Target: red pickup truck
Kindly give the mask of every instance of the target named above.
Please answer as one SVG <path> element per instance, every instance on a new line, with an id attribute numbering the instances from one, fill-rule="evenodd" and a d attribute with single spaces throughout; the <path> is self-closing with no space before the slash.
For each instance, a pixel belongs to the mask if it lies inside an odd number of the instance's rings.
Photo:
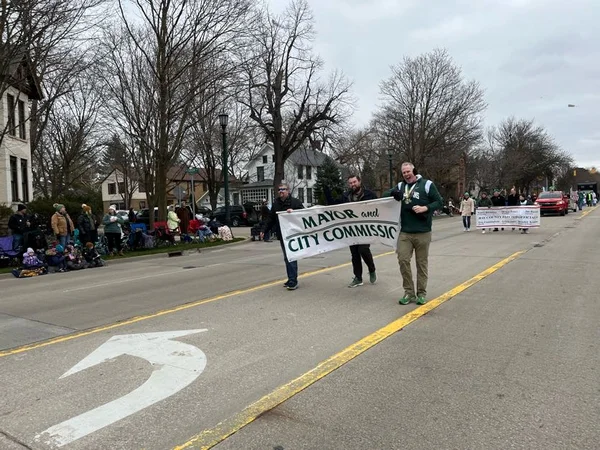
<path id="1" fill-rule="evenodd" d="M 559 214 L 563 216 L 569 212 L 569 203 L 568 194 L 566 199 L 563 191 L 547 191 L 539 194 L 535 204 L 540 206 L 540 214 L 551 213 Z"/>

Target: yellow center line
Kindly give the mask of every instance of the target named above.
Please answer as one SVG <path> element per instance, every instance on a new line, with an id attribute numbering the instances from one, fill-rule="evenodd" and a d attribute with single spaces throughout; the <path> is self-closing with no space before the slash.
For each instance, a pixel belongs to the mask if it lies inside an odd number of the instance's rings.
<path id="1" fill-rule="evenodd" d="M 117 322 L 67 334 L 54 338 L 2 351 L 0 351 L 0 357 L 14 355 L 60 343 L 66 342 L 101 332 L 110 330 L 155 318 L 172 314 L 181 311 L 193 308 L 220 300 L 231 298 L 240 295 L 251 293 L 275 286 L 280 285 L 284 280 L 281 279 L 252 287 L 228 292 L 208 298 L 203 299 L 145 315 L 136 316 L 122 321 Z M 299 277 L 300 279 L 309 277 L 350 266 L 350 262 L 323 268 L 303 273 Z M 386 252 L 373 257 L 378 258 L 396 253 L 392 252 Z"/>
<path id="2" fill-rule="evenodd" d="M 596 209 L 598 208 L 598 206 L 594 206 L 594 207 L 589 208 L 582 212 L 582 213 L 579 217 L 575 218 L 579 220 L 585 217 Z"/>
<path id="3" fill-rule="evenodd" d="M 223 441 L 264 414 L 297 394 L 358 356 L 450 299 L 456 296 L 511 262 L 523 255 L 526 251 L 519 251 L 504 259 L 458 286 L 408 313 L 396 320 L 360 340 L 336 354 L 318 364 L 316 367 L 288 383 L 281 386 L 247 407 L 239 413 L 221 422 L 214 427 L 203 431 L 193 437 L 184 444 L 177 446 L 172 450 L 181 450 L 190 448 L 199 449 L 209 449 Z"/>

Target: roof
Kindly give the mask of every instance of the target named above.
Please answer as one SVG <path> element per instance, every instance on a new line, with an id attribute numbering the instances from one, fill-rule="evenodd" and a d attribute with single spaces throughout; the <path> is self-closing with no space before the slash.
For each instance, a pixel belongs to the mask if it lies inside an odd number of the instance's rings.
<path id="1" fill-rule="evenodd" d="M 3 78 L 10 85 L 27 94 L 30 100 L 39 100 L 43 98 L 43 93 L 40 82 L 29 56 L 26 51 L 8 46 L 4 48 L 8 50 L 9 54 L 7 56 L 10 61 L 7 66 L 2 68 L 2 71 L 5 71 Z M 0 59 L 3 57 L 0 54 Z"/>
<path id="2" fill-rule="evenodd" d="M 288 159 L 288 160 L 297 165 L 313 166 L 318 167 L 324 164 L 325 160 L 327 159 L 327 155 L 323 152 L 307 148 L 300 148 L 293 153 Z"/>
<path id="3" fill-rule="evenodd" d="M 288 157 L 288 161 L 296 165 L 314 166 L 317 167 L 322 166 L 328 156 L 323 152 L 306 147 L 302 147 L 297 150 Z M 262 157 L 267 149 L 271 154 L 274 150 L 271 143 L 265 143 L 260 152 L 251 159 L 245 167 L 247 168 L 250 162 Z"/>
<path id="4" fill-rule="evenodd" d="M 272 179 L 266 179 L 264 180 L 246 184 L 241 187 L 243 189 L 253 188 L 268 187 L 273 187 L 274 180 Z"/>
<path id="5" fill-rule="evenodd" d="M 168 170 L 167 175 L 167 179 L 170 181 L 192 181 L 192 175 L 186 172 L 189 166 L 182 164 L 178 165 L 174 165 Z M 207 172 L 205 168 L 199 168 L 198 173 L 193 175 L 195 181 L 206 181 L 208 177 Z M 215 174 L 218 180 L 221 178 L 221 170 L 216 168 Z M 233 182 L 237 181 L 236 177 L 232 175 L 229 176 L 229 181 Z"/>

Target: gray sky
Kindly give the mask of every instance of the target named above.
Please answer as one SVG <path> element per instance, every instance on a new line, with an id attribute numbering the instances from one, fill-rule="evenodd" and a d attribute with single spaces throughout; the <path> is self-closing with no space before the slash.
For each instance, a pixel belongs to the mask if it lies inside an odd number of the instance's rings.
<path id="1" fill-rule="evenodd" d="M 486 125 L 492 125 L 509 116 L 534 120 L 548 130 L 562 148 L 570 152 L 579 166 L 600 166 L 600 0 L 308 0 L 314 12 L 318 34 L 314 46 L 315 50 L 325 61 L 327 70 L 340 69 L 354 82 L 354 93 L 358 100 L 354 121 L 358 125 L 366 124 L 379 102 L 379 82 L 390 76 L 390 65 L 399 63 L 404 55 L 417 55 L 438 47 L 447 49 L 466 77 L 481 82 L 487 104 Z M 268 0 L 274 11 L 279 11 L 287 4 L 287 0 Z M 568 103 L 575 104 L 576 108 L 567 108 Z"/>

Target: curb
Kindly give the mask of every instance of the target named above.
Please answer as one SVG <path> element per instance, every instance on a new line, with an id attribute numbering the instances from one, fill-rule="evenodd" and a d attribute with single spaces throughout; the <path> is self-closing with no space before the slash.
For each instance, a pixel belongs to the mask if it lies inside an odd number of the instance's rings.
<path id="1" fill-rule="evenodd" d="M 168 257 L 168 251 L 163 253 L 159 253 L 147 255 L 142 255 L 124 258 L 123 259 L 105 260 L 107 266 L 117 264 L 117 265 L 130 262 L 150 260 Z M 249 237 L 240 237 L 244 240 L 228 244 L 224 244 L 203 249 L 196 249 L 184 250 L 184 255 L 187 255 L 193 252 L 200 253 L 231 247 L 246 243 L 251 241 Z M 0 273 L 0 280 L 4 278 L 15 278 L 9 271 L 8 273 Z M 199 252 L 196 250 L 202 250 Z"/>

